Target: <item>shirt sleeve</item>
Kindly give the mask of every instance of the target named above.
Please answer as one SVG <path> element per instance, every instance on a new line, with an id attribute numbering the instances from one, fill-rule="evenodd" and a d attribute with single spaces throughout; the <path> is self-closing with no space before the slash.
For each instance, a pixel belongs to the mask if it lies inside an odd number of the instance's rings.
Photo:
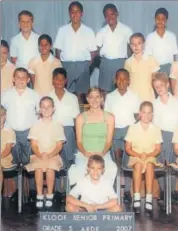
<path id="1" fill-rule="evenodd" d="M 108 185 L 108 198 L 111 199 L 117 199 L 117 195 L 115 191 L 114 190 L 113 186 L 112 185 Z"/>
<path id="2" fill-rule="evenodd" d="M 161 131 L 157 126 L 156 133 L 156 140 L 155 138 L 156 144 L 159 144 L 163 142 Z"/>
<path id="3" fill-rule="evenodd" d="M 156 72 L 160 70 L 160 67 L 158 63 L 155 58 L 152 57 L 151 59 L 150 68 L 152 71 L 152 73 Z"/>
<path id="4" fill-rule="evenodd" d="M 61 28 L 59 28 L 57 34 L 54 44 L 54 46 L 53 47 L 59 50 L 62 50 L 63 44 L 63 34 L 61 30 Z"/>
<path id="5" fill-rule="evenodd" d="M 88 44 L 89 44 L 88 48 L 90 52 L 95 51 L 97 50 L 96 43 L 95 35 L 93 31 L 91 29 L 91 31 L 88 37 Z"/>
<path id="6" fill-rule="evenodd" d="M 56 128 L 55 126 L 55 138 L 56 142 L 59 141 L 66 141 L 66 138 L 64 133 L 64 129 L 60 124 L 57 124 Z"/>
<path id="7" fill-rule="evenodd" d="M 112 113 L 112 102 L 110 100 L 109 94 L 108 96 L 107 94 L 104 106 L 104 110 L 108 112 Z"/>
<path id="8" fill-rule="evenodd" d="M 172 66 L 171 67 L 170 74 L 170 78 L 178 80 L 178 62 L 173 62 Z"/>
<path id="9" fill-rule="evenodd" d="M 80 182 L 78 182 L 72 189 L 69 193 L 69 195 L 70 195 L 76 198 L 77 200 L 78 198 L 81 194 L 82 193 L 80 184 L 82 183 Z"/>
<path id="10" fill-rule="evenodd" d="M 130 126 L 126 135 L 125 140 L 129 142 L 132 142 L 133 140 L 134 133 L 133 132 L 133 126 Z"/>
<path id="11" fill-rule="evenodd" d="M 28 135 L 28 139 L 30 140 L 34 139 L 32 140 L 38 140 L 38 130 L 39 130 L 37 126 L 35 124 L 30 130 Z"/>
<path id="12" fill-rule="evenodd" d="M 97 47 L 102 47 L 103 45 L 103 32 L 101 29 L 96 35 L 96 43 Z"/>
<path id="13" fill-rule="evenodd" d="M 35 64 L 34 59 L 31 59 L 28 64 L 28 69 L 29 73 L 34 75 L 35 73 Z"/>
<path id="14" fill-rule="evenodd" d="M 153 54 L 152 47 L 152 43 L 150 35 L 148 35 L 146 39 L 145 45 L 145 49 L 144 53 L 147 55 L 153 55 L 152 52 Z"/>
<path id="15" fill-rule="evenodd" d="M 72 108 L 73 106 L 73 116 L 74 120 L 80 113 L 80 110 L 78 100 L 76 96 L 74 95 L 73 103 Z"/>
<path id="16" fill-rule="evenodd" d="M 8 96 L 7 92 L 3 92 L 5 93 L 2 93 L 1 100 L 1 105 L 7 109 L 8 97 Z"/>
<path id="17" fill-rule="evenodd" d="M 10 56 L 13 57 L 17 57 L 18 56 L 17 47 L 17 46 L 15 38 L 13 38 L 11 39 L 10 48 Z"/>
<path id="18" fill-rule="evenodd" d="M 178 54 L 178 48 L 176 36 L 174 34 L 172 44 L 173 54 Z"/>

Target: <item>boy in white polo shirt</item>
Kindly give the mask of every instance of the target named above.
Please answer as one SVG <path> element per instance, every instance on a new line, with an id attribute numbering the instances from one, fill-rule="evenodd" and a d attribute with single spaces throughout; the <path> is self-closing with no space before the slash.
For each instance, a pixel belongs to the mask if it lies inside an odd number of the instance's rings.
<path id="1" fill-rule="evenodd" d="M 32 13 L 28 11 L 24 10 L 18 14 L 18 19 L 19 23 L 20 33 L 15 36 L 11 39 L 10 52 L 11 59 L 14 64 L 18 67 L 21 67 L 28 68 L 28 64 L 30 60 L 38 54 L 39 54 L 38 47 L 38 39 L 39 35 L 33 32 L 33 25 L 34 17 Z"/>
<path id="2" fill-rule="evenodd" d="M 107 25 L 100 29 L 100 30 L 97 34 L 96 38 L 98 50 L 101 58 L 100 70 L 99 83 L 99 87 L 103 90 L 107 92 L 108 92 L 112 91 L 113 87 L 113 82 L 115 75 L 116 71 L 120 68 L 123 68 L 124 66 L 125 59 L 128 57 L 127 50 L 130 36 L 133 34 L 132 30 L 127 26 L 118 21 L 118 11 L 115 5 L 113 4 L 108 4 L 104 6 L 103 12 Z"/>
<path id="3" fill-rule="evenodd" d="M 67 166 L 65 167 L 70 167 L 70 165 L 74 162 L 75 158 L 75 154 L 77 150 L 76 143 L 76 139 L 74 129 L 74 121 L 79 113 L 80 113 L 78 101 L 77 97 L 73 94 L 69 92 L 65 89 L 65 87 L 67 80 L 67 73 L 65 69 L 63 68 L 56 68 L 53 72 L 53 83 L 54 89 L 50 94 L 50 96 L 54 101 L 55 106 L 54 119 L 58 121 L 64 127 L 64 131 L 66 139 L 66 141 L 63 146 L 63 149 L 61 154 Z"/>
<path id="4" fill-rule="evenodd" d="M 124 142 L 127 131 L 129 126 L 135 123 L 135 115 L 139 112 L 139 108 L 140 102 L 138 98 L 129 88 L 130 80 L 130 76 L 128 71 L 124 69 L 119 69 L 116 73 L 115 80 L 117 89 L 110 93 L 106 96 L 105 105 L 105 110 L 111 113 L 115 116 L 115 129 L 113 143 L 113 149 L 115 153 L 115 157 L 116 163 L 120 164 L 119 163 L 121 159 L 122 154 L 125 149 L 124 148 Z M 130 187 L 131 183 L 131 179 L 129 177 L 125 176 L 125 197 L 129 196 Z"/>
<path id="5" fill-rule="evenodd" d="M 62 62 L 63 66 L 66 70 L 68 74 L 67 88 L 70 92 L 75 93 L 79 95 L 86 93 L 90 85 L 89 70 L 89 66 L 95 55 L 96 47 L 95 41 L 95 37 L 94 33 L 91 28 L 88 27 L 82 23 L 83 7 L 81 3 L 74 1 L 69 6 L 69 12 L 71 23 L 70 23 L 59 28 L 54 45 L 57 50 L 57 56 Z"/>
<path id="6" fill-rule="evenodd" d="M 145 48 L 145 53 L 149 55 L 151 55 L 156 59 L 160 66 L 160 71 L 162 72 L 166 72 L 168 76 L 169 75 L 171 64 L 173 61 L 173 55 L 178 53 L 178 48 L 175 34 L 171 31 L 167 30 L 166 25 L 168 18 L 168 11 L 164 8 L 160 8 L 156 10 L 155 15 L 155 31 L 149 34 L 146 39 Z"/>
<path id="7" fill-rule="evenodd" d="M 24 68 L 17 68 L 14 72 L 14 77 L 13 79 L 15 87 L 11 88 L 2 94 L 1 104 L 6 108 L 7 112 L 6 122 L 6 126 L 14 130 L 16 134 L 16 144 L 12 150 L 13 159 L 13 163 L 20 164 L 18 163 L 28 164 L 31 153 L 30 143 L 27 139 L 28 133 L 31 126 L 35 123 L 37 119 L 36 110 L 39 105 L 39 97 L 35 91 L 27 87 L 27 83 L 29 82 L 29 75 L 28 71 Z"/>
<path id="8" fill-rule="evenodd" d="M 171 83 L 172 92 L 176 97 L 177 99 L 178 97 L 178 61 L 174 61 L 172 64 L 170 73 Z"/>
<path id="9" fill-rule="evenodd" d="M 83 178 L 85 179 L 80 180 L 69 193 L 69 194 L 66 199 L 66 211 L 69 212 L 80 212 L 85 211 L 92 212 L 96 212 L 100 210 L 106 210 L 110 212 L 121 212 L 121 208 L 118 204 L 117 199 L 117 194 L 115 193 L 112 185 L 102 178 L 102 174 L 104 173 L 105 167 L 104 159 L 101 156 L 97 155 L 93 155 L 89 158 L 88 163 L 88 174 Z M 81 197 L 81 199 L 77 198 Z"/>

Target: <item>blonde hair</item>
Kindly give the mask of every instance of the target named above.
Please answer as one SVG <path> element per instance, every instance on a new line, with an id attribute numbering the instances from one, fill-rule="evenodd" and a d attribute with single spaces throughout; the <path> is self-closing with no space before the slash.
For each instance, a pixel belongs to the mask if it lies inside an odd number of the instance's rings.
<path id="1" fill-rule="evenodd" d="M 169 78 L 167 74 L 168 73 L 162 72 L 155 72 L 157 73 L 153 73 L 152 78 L 153 76 L 152 81 L 152 85 L 155 83 L 153 82 L 160 81 L 166 84 L 169 83 Z"/>
<path id="2" fill-rule="evenodd" d="M 101 165 L 104 170 L 105 166 L 105 162 L 102 156 L 95 154 L 91 156 L 90 156 L 88 160 L 88 164 L 87 164 L 89 168 L 93 162 L 97 163 Z"/>
<path id="3" fill-rule="evenodd" d="M 6 110 L 1 104 L 0 114 L 2 115 L 6 115 Z"/>
<path id="4" fill-rule="evenodd" d="M 90 94 L 90 93 L 94 92 L 98 92 L 102 98 L 103 96 L 103 91 L 98 87 L 91 87 L 90 89 L 89 87 L 87 94 L 87 98 Z"/>
<path id="5" fill-rule="evenodd" d="M 149 101 L 145 101 L 141 103 L 140 106 L 139 111 L 140 111 L 145 107 L 150 107 L 152 110 L 153 113 L 153 104 Z"/>

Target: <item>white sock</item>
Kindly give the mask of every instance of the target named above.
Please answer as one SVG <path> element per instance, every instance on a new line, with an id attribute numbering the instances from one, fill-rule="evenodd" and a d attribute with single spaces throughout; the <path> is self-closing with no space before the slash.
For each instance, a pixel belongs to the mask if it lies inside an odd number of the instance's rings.
<path id="1" fill-rule="evenodd" d="M 36 203 L 36 207 L 41 208 L 43 207 L 43 201 L 37 201 Z M 44 195 L 37 195 L 36 199 L 37 197 L 37 200 L 43 200 L 44 199 Z"/>
<path id="2" fill-rule="evenodd" d="M 51 207 L 53 205 L 53 201 L 52 203 L 51 198 L 52 200 L 54 195 L 52 194 L 48 194 L 46 195 L 46 199 L 45 206 L 47 207 Z M 49 199 L 51 200 L 48 200 Z"/>
<path id="3" fill-rule="evenodd" d="M 140 207 L 140 204 L 141 206 L 139 199 L 140 201 L 141 196 L 140 198 L 140 193 L 134 193 L 134 207 Z"/>
<path id="4" fill-rule="evenodd" d="M 150 210 L 152 210 L 152 204 L 149 204 L 152 203 L 152 194 L 146 194 L 146 202 L 150 202 L 150 203 L 146 203 L 145 207 Z"/>

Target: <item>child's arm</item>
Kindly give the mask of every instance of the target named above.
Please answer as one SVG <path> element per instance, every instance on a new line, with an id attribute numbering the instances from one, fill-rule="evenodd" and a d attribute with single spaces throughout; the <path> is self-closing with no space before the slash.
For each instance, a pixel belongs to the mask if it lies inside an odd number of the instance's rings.
<path id="1" fill-rule="evenodd" d="M 49 158 L 51 158 L 59 154 L 62 149 L 63 145 L 63 141 L 58 141 L 57 143 L 56 141 L 56 146 L 53 150 L 53 151 L 47 154 Z"/>
<path id="2" fill-rule="evenodd" d="M 174 146 L 174 151 L 177 156 L 178 154 L 178 143 L 175 143 Z"/>
<path id="3" fill-rule="evenodd" d="M 148 154 L 145 155 L 148 157 L 155 157 L 159 155 L 161 151 L 161 144 L 156 144 L 155 147 L 154 151 Z"/>
<path id="4" fill-rule="evenodd" d="M 175 94 L 175 92 L 177 81 L 178 80 L 172 78 L 170 79 L 171 81 L 171 86 L 173 94 Z"/>
<path id="5" fill-rule="evenodd" d="M 132 143 L 127 141 L 126 141 L 125 145 L 125 149 L 128 155 L 133 156 L 131 157 L 136 157 L 140 158 L 141 155 L 138 153 L 132 150 Z"/>
<path id="6" fill-rule="evenodd" d="M 41 153 L 39 149 L 37 140 L 31 139 L 31 147 L 33 152 L 37 157 L 42 158 L 43 154 Z"/>
<path id="7" fill-rule="evenodd" d="M 98 205 L 95 206 L 96 210 L 103 209 L 108 209 L 117 205 L 118 205 L 117 199 L 111 199 L 105 203 Z"/>
<path id="8" fill-rule="evenodd" d="M 1 158 L 3 158 L 7 156 L 11 153 L 11 150 L 14 144 L 12 143 L 7 143 L 4 149 L 1 153 Z"/>

